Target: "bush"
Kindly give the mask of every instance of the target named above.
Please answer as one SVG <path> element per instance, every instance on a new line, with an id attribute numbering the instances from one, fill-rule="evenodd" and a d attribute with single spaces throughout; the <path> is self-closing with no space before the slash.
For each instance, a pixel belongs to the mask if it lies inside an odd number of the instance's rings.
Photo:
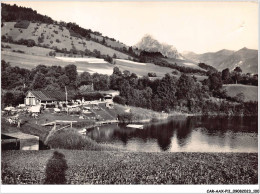
<path id="1" fill-rule="evenodd" d="M 157 77 L 156 73 L 150 72 L 148 73 L 148 77 Z"/>
<path id="2" fill-rule="evenodd" d="M 12 52 L 22 53 L 26 53 L 24 51 L 18 50 L 12 50 Z"/>
<path id="3" fill-rule="evenodd" d="M 24 20 L 20 21 L 19 21 L 13 26 L 16 28 L 20 28 L 27 29 L 30 23 L 30 21 Z"/>
<path id="4" fill-rule="evenodd" d="M 126 101 L 127 100 L 123 97 L 117 95 L 117 97 L 116 95 L 113 99 L 114 102 L 120 104 L 125 105 Z"/>
<path id="5" fill-rule="evenodd" d="M 44 35 L 40 35 L 42 36 L 38 37 L 38 41 L 39 43 L 43 43 L 44 41 Z"/>
<path id="6" fill-rule="evenodd" d="M 1 47 L 4 48 L 12 48 L 8 45 L 5 45 L 1 44 Z"/>
<path id="7" fill-rule="evenodd" d="M 131 113 L 122 113 L 124 114 L 119 114 L 118 117 L 119 122 L 127 124 L 130 123 L 132 123 L 134 115 Z"/>

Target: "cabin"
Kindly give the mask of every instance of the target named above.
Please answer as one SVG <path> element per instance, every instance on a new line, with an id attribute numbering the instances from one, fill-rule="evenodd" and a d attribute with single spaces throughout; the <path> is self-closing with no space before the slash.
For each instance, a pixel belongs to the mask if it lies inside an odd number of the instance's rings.
<path id="1" fill-rule="evenodd" d="M 62 91 L 47 91 L 41 90 L 43 91 L 28 91 L 24 100 L 24 104 L 27 106 L 34 106 L 44 104 L 51 104 L 55 103 L 66 102 L 66 93 Z M 67 100 L 70 101 L 72 100 L 72 95 L 67 94 Z"/>

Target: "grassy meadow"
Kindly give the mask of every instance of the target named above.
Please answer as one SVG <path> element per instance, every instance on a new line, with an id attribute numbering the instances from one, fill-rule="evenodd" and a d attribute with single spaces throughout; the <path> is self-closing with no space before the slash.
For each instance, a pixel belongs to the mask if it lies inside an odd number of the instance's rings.
<path id="1" fill-rule="evenodd" d="M 243 93 L 245 98 L 244 100 L 247 101 L 258 101 L 258 87 L 256 86 L 245 85 L 239 84 L 230 84 L 228 85 L 223 85 L 223 90 L 224 88 L 227 92 L 227 95 L 231 97 L 235 97 L 237 94 L 242 93 Z"/>

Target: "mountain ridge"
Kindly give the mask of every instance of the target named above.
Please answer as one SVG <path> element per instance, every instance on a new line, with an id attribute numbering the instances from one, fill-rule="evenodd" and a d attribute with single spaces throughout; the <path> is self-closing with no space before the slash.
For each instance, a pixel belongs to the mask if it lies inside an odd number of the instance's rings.
<path id="1" fill-rule="evenodd" d="M 220 71 L 226 68 L 228 68 L 231 70 L 238 66 L 242 69 L 243 72 L 250 73 L 257 73 L 258 69 L 258 50 L 253 49 L 249 49 L 245 47 L 244 47 L 240 49 L 236 51 L 235 51 L 224 49 L 220 50 L 216 52 L 209 52 L 201 54 L 197 54 L 193 52 L 183 52 L 182 54 L 185 58 L 193 61 L 198 63 L 201 62 L 205 63 L 214 67 L 218 70 Z"/>

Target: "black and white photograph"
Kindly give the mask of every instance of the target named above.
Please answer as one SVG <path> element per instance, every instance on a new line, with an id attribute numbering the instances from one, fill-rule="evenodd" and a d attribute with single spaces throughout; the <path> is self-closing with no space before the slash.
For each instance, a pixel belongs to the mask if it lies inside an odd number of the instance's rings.
<path id="1" fill-rule="evenodd" d="M 126 193 L 137 192 L 160 193 L 191 192 L 210 193 L 259 193 L 258 170 L 258 56 L 259 26 L 258 15 L 259 1 L 254 1 L 1 1 L 1 188 L 7 192 L 22 192 L 24 186 L 32 192 L 48 192 L 45 188 L 57 185 L 59 192 L 79 192 L 78 188 L 84 189 L 80 192 L 117 192 Z M 95 186 L 103 190 L 86 189 Z"/>

